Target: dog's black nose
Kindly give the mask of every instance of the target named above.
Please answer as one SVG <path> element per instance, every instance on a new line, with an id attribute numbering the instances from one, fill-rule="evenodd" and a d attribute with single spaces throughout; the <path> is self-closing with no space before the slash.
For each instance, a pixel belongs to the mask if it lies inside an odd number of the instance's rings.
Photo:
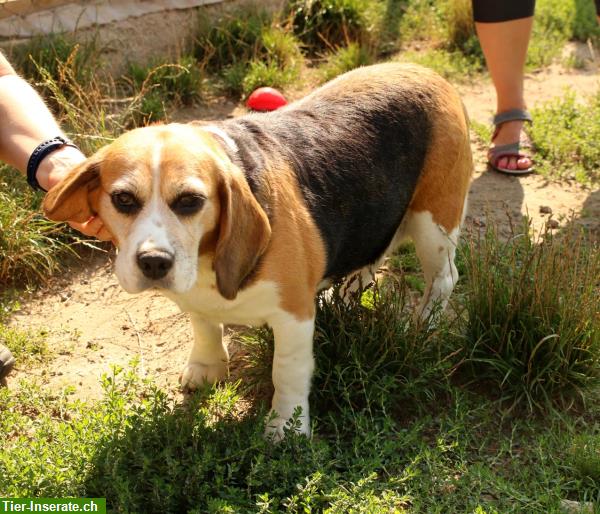
<path id="1" fill-rule="evenodd" d="M 138 253 L 137 258 L 137 263 L 143 274 L 148 278 L 155 280 L 164 278 L 173 265 L 173 257 L 170 253 L 163 251 L 157 251 L 155 250 Z"/>

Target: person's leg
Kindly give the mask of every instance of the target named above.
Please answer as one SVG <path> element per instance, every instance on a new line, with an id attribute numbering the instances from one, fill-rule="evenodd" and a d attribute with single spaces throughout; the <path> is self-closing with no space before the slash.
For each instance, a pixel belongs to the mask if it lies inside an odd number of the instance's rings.
<path id="1" fill-rule="evenodd" d="M 513 109 L 526 109 L 523 87 L 525 60 L 533 22 L 534 0 L 519 2 L 508 1 L 504 2 L 497 2 L 481 0 L 473 0 L 473 8 L 476 28 L 489 71 L 497 93 L 497 114 Z M 524 121 L 510 121 L 501 125 L 493 142 L 497 146 L 518 142 Z M 528 169 L 532 164 L 530 158 L 503 157 L 497 162 L 498 167 L 508 169 Z"/>

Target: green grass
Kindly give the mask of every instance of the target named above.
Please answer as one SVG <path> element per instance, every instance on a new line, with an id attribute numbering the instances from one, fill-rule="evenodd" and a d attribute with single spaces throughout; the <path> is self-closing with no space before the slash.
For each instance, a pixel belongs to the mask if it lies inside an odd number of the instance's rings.
<path id="1" fill-rule="evenodd" d="M 0 166 L 0 285 L 31 285 L 35 283 L 44 283 L 60 266 L 59 260 L 72 252 L 69 245 L 74 239 L 71 232 L 64 229 L 64 226 L 48 221 L 38 211 L 42 196 L 30 190 L 21 176 L 6 166 Z"/>
<path id="2" fill-rule="evenodd" d="M 251 61 L 249 65 L 244 69 L 243 78 L 239 85 L 235 82 L 229 83 L 227 87 L 231 90 L 236 90 L 240 88 L 243 95 L 248 97 L 256 88 L 266 86 L 276 88 L 283 88 L 296 82 L 299 76 L 297 68 L 281 67 L 275 62 L 266 63 L 261 61 Z"/>
<path id="3" fill-rule="evenodd" d="M 5 326 L 0 320 L 0 344 L 8 347 L 14 357 L 18 360 L 20 365 L 27 364 L 33 361 L 41 362 L 48 357 L 50 351 L 47 345 L 46 338 L 47 334 L 44 330 L 36 331 L 27 331 Z"/>
<path id="4" fill-rule="evenodd" d="M 576 434 L 566 452 L 566 463 L 572 471 L 575 476 L 591 487 L 599 488 L 600 482 L 600 435 L 595 430 L 593 433 Z"/>
<path id="5" fill-rule="evenodd" d="M 186 407 L 173 403 L 162 390 L 140 380 L 135 371 L 118 373 L 104 381 L 105 398 L 97 403 L 72 402 L 67 391 L 51 393 L 27 383 L 18 391 L 0 390 L 0 435 L 0 493 L 4 496 L 107 496 L 110 512 L 310 512 L 475 512 L 478 507 L 488 512 L 559 512 L 559 500 L 598 498 L 598 485 L 581 478 L 581 465 L 565 457 L 573 454 L 572 433 L 593 435 L 593 427 L 581 417 L 521 418 L 502 419 L 495 403 L 475 394 L 448 385 L 444 400 L 429 401 L 407 394 L 380 399 L 376 394 L 370 404 L 357 406 L 344 401 L 344 383 L 330 384 L 327 391 L 339 393 L 339 401 L 314 405 L 315 435 L 312 441 L 295 436 L 274 447 L 262 438 L 262 417 L 267 407 L 260 402 L 248 411 L 240 411 L 242 396 L 238 385 L 229 384 L 201 391 Z M 384 404 L 394 404 L 392 409 L 386 411 Z"/>
<path id="6" fill-rule="evenodd" d="M 597 185 L 600 180 L 600 127 L 596 121 L 600 116 L 600 91 L 596 93 L 583 102 L 578 101 L 573 92 L 533 109 L 534 124 L 531 128 L 531 134 L 536 147 L 536 163 L 540 172 L 555 178 L 575 178 L 578 182 L 590 185 Z"/>
<path id="7" fill-rule="evenodd" d="M 365 66 L 373 63 L 375 59 L 371 51 L 367 48 L 356 43 L 352 43 L 347 46 L 339 48 L 337 51 L 329 55 L 325 63 L 321 66 L 322 76 L 322 81 L 326 82 L 346 72 L 361 66 Z"/>
<path id="8" fill-rule="evenodd" d="M 489 383 L 511 406 L 520 405 L 533 410 L 548 408 L 554 405 L 567 406 L 585 397 L 584 391 L 598 384 L 600 377 L 600 319 L 598 315 L 598 278 L 600 274 L 600 254 L 597 247 L 574 228 L 566 228 L 559 236 L 547 231 L 534 240 L 529 236 L 529 225 L 514 228 L 508 241 L 500 241 L 493 224 L 470 240 L 463 250 L 465 267 L 465 289 L 460 300 L 465 310 L 465 344 L 468 354 L 466 361 L 476 379 Z"/>
<path id="9" fill-rule="evenodd" d="M 386 262 L 386 265 L 391 272 L 393 277 L 399 275 L 409 288 L 411 290 L 423 295 L 425 288 L 425 283 L 420 264 L 416 254 L 414 244 L 412 243 L 406 243 L 399 247 L 389 258 Z M 384 280 L 387 278 L 384 275 Z"/>
<path id="10" fill-rule="evenodd" d="M 333 406 L 350 417 L 367 413 L 374 409 L 393 412 L 403 395 L 433 398 L 446 382 L 451 364 L 444 358 L 454 350 L 442 344 L 443 327 L 433 331 L 416 329 L 412 322 L 412 312 L 407 307 L 407 290 L 404 280 L 391 277 L 381 286 L 368 291 L 346 303 L 335 292 L 330 301 L 320 299 L 316 323 L 315 348 L 317 367 L 313 380 L 311 405 L 322 405 L 324 411 Z M 252 385 L 260 390 L 269 386 L 273 343 L 271 331 L 262 328 L 252 337 L 244 339 Z"/>
<path id="11" fill-rule="evenodd" d="M 298 81 L 303 58 L 298 41 L 291 32 L 286 30 L 274 19 L 264 11 L 253 8 L 244 8 L 224 15 L 217 20 L 202 19 L 195 42 L 195 56 L 207 69 L 219 78 L 223 89 L 229 94 L 236 96 L 246 96 L 259 86 L 283 87 Z"/>
<path id="12" fill-rule="evenodd" d="M 251 7 L 237 9 L 231 13 L 226 13 L 216 20 L 200 17 L 198 31 L 194 43 L 195 55 L 198 60 L 204 63 L 210 69 L 225 67 L 250 60 L 255 57 L 263 50 L 262 37 L 263 32 L 271 27 L 271 17 L 266 11 Z"/>
<path id="13" fill-rule="evenodd" d="M 457 51 L 449 51 L 441 49 L 431 49 L 423 51 L 413 51 L 409 50 L 399 54 L 399 58 L 404 61 L 413 62 L 432 69 L 448 80 L 455 82 L 463 82 L 474 77 L 481 72 L 481 64 L 478 60 L 474 62 L 462 53 Z"/>
<path id="14" fill-rule="evenodd" d="M 589 39 L 597 44 L 600 40 L 600 29 L 597 23 L 593 3 L 582 0 L 545 0 L 537 3 L 532 39 L 528 51 L 527 64 L 529 68 L 537 69 L 547 65 L 557 58 L 568 40 L 576 40 L 585 42 Z"/>
<path id="15" fill-rule="evenodd" d="M 15 46 L 10 54 L 10 61 L 22 75 L 35 82 L 43 88 L 47 77 L 51 77 L 56 82 L 60 82 L 67 68 L 80 84 L 86 84 L 93 80 L 94 70 L 101 65 L 101 49 L 94 38 L 89 40 L 82 44 L 67 36 L 60 34 L 52 34 L 45 36 L 35 36 L 26 42 Z"/>
<path id="16" fill-rule="evenodd" d="M 131 122 L 135 126 L 163 120 L 166 116 L 168 108 L 174 105 L 190 105 L 202 98 L 203 94 L 203 72 L 193 56 L 182 56 L 175 62 L 155 62 L 146 66 L 140 66 L 132 62 L 124 79 L 130 86 L 135 99 L 130 108 L 132 115 Z"/>
<path id="17" fill-rule="evenodd" d="M 579 41 L 586 41 L 590 39 L 597 44 L 600 42 L 600 27 L 597 21 L 597 15 L 593 3 L 583 0 L 573 0 L 573 7 L 574 15 L 571 21 L 571 37 Z"/>
<path id="18" fill-rule="evenodd" d="M 292 29 L 294 33 L 311 53 L 323 52 L 336 49 L 354 43 L 365 43 L 367 38 L 369 6 L 366 0 L 290 0 L 287 5 L 287 13 L 291 20 Z"/>
<path id="19" fill-rule="evenodd" d="M 103 380 L 104 398 L 96 402 L 72 402 L 68 391 L 50 391 L 27 380 L 15 389 L 0 389 L 0 496 L 106 496 L 111 512 L 520 512 L 559 513 L 561 500 L 600 501 L 597 444 L 600 419 L 596 393 L 584 376 L 594 379 L 600 367 L 597 358 L 580 351 L 597 320 L 590 311 L 590 289 L 597 286 L 598 250 L 591 247 L 589 255 L 572 239 L 548 238 L 541 244 L 528 242 L 526 233 L 502 243 L 489 231 L 478 245 L 465 244 L 458 263 L 464 274 L 455 295 L 465 307 L 432 330 L 418 329 L 412 324 L 404 275 L 420 273 L 411 246 L 403 247 L 390 267 L 406 271 L 346 303 L 335 296 L 319 300 L 315 344 L 316 369 L 311 396 L 313 439 L 291 435 L 282 443 L 274 446 L 262 437 L 271 386 L 272 335 L 266 328 L 250 332 L 242 340 L 244 361 L 239 380 L 199 390 L 185 406 L 149 379 L 141 379 L 134 363 L 127 372 L 118 368 Z M 568 398 L 568 391 L 580 391 L 588 400 L 583 414 L 530 401 L 521 390 L 535 391 L 533 377 L 556 398 Z M 530 333 L 520 351 L 506 346 L 516 338 L 495 341 L 481 337 L 497 330 L 481 329 L 491 308 L 498 323 L 517 313 L 510 323 L 516 335 L 526 322 Z M 559 334 L 542 359 L 531 359 L 501 380 L 497 372 L 501 363 L 514 364 L 523 351 L 532 358 L 530 341 L 544 339 L 546 331 Z M 547 362 L 561 359 L 571 351 L 576 376 L 568 381 Z M 504 294 L 528 282 L 532 275 L 548 288 L 533 287 L 518 296 L 518 310 Z M 558 313 L 556 325 L 544 323 L 551 308 Z"/>

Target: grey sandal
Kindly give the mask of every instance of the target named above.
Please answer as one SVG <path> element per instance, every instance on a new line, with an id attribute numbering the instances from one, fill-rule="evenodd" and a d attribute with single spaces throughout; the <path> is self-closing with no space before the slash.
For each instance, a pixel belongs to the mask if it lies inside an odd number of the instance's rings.
<path id="1" fill-rule="evenodd" d="M 16 361 L 8 348 L 0 344 L 0 381 L 2 381 L 10 372 L 13 368 Z"/>
<path id="2" fill-rule="evenodd" d="M 532 160 L 529 154 L 521 152 L 522 150 L 531 149 L 532 145 L 526 135 L 520 141 L 513 143 L 491 147 L 488 152 L 488 166 L 494 170 L 503 173 L 511 175 L 521 175 L 528 174 L 534 171 L 534 166 L 524 169 L 514 169 L 500 168 L 497 164 L 502 157 L 515 157 L 519 158 L 526 157 Z M 497 114 L 493 119 L 495 130 L 491 140 L 493 141 L 497 135 L 500 126 L 505 122 L 522 120 L 531 123 L 533 121 L 531 115 L 528 111 L 521 109 L 514 109 Z"/>

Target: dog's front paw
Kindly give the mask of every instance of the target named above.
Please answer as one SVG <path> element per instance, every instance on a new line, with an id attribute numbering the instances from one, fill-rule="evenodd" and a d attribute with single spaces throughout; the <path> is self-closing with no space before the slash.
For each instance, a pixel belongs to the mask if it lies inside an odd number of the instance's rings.
<path id="1" fill-rule="evenodd" d="M 191 362 L 186 365 L 180 376 L 180 383 L 183 390 L 187 392 L 196 390 L 197 388 L 206 383 L 212 384 L 227 378 L 227 362 L 221 362 L 216 364 L 208 365 L 196 362 Z"/>
<path id="2" fill-rule="evenodd" d="M 288 433 L 294 432 L 298 434 L 303 434 L 310 438 L 310 421 L 308 415 L 304 415 L 300 409 L 290 418 L 286 418 L 279 416 L 272 410 L 266 418 L 265 434 L 265 438 L 274 442 L 279 442 L 285 438 Z"/>

